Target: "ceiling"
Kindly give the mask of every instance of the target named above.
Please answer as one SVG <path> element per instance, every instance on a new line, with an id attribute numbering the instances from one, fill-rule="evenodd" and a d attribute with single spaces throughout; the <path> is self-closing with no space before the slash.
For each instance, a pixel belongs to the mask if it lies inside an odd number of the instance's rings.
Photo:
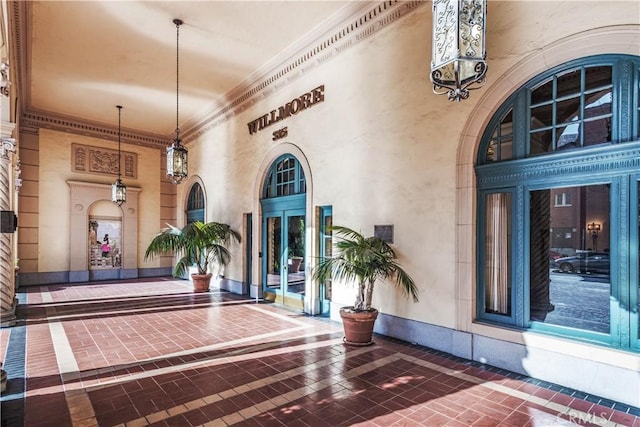
<path id="1" fill-rule="evenodd" d="M 81 122 L 112 128 L 118 124 L 118 105 L 122 105 L 122 130 L 172 140 L 176 124 L 176 94 L 180 94 L 178 121 L 183 133 L 193 129 L 205 116 L 227 105 L 239 93 L 282 65 L 283 61 L 347 18 L 376 3 L 349 1 L 110 1 L 42 1 L 20 2 L 22 20 L 18 28 L 21 46 L 22 80 L 27 82 L 21 93 L 22 110 L 44 117 L 56 117 L 72 123 Z M 176 63 L 177 30 L 173 21 L 177 17 L 185 22 L 179 29 L 179 68 Z M 177 70 L 179 87 L 176 92 Z"/>

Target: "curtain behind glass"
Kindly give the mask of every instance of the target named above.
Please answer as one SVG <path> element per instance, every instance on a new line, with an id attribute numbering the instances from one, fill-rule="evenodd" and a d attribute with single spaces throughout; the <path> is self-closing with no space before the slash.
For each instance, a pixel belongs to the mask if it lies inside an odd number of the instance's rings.
<path id="1" fill-rule="evenodd" d="M 509 275 L 510 256 L 509 249 L 510 241 L 511 193 L 494 193 L 486 196 L 486 231 L 485 240 L 486 244 L 485 251 L 486 255 L 485 270 L 485 311 L 490 313 L 509 314 L 510 310 L 509 292 L 510 284 Z"/>

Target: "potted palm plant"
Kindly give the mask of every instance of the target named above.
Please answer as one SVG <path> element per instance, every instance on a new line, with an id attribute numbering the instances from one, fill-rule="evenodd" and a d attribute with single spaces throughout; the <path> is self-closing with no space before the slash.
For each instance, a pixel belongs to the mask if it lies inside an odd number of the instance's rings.
<path id="1" fill-rule="evenodd" d="M 173 277 L 182 277 L 194 263 L 198 272 L 191 274 L 195 292 L 208 292 L 212 275 L 209 271 L 209 263 L 214 262 L 220 266 L 225 266 L 231 261 L 231 255 L 227 248 L 233 239 L 240 243 L 240 235 L 227 224 L 212 222 L 205 223 L 197 221 L 186 225 L 181 229 L 171 225 L 161 230 L 150 242 L 145 253 L 145 260 L 160 255 L 182 254 L 182 256 L 177 262 L 173 270 Z"/>
<path id="2" fill-rule="evenodd" d="M 334 226 L 329 229 L 338 237 L 335 246 L 338 252 L 336 256 L 322 259 L 314 271 L 313 275 L 315 279 L 324 282 L 333 279 L 343 282 L 356 282 L 357 286 L 355 305 L 341 308 L 340 312 L 345 332 L 344 343 L 352 345 L 367 345 L 372 344 L 372 336 L 374 324 L 379 311 L 371 306 L 375 283 L 379 280 L 394 279 L 393 284 L 403 292 L 406 297 L 411 297 L 414 302 L 418 302 L 418 290 L 414 281 L 396 261 L 397 256 L 393 248 L 380 237 L 366 237 L 360 233 L 343 226 Z"/>

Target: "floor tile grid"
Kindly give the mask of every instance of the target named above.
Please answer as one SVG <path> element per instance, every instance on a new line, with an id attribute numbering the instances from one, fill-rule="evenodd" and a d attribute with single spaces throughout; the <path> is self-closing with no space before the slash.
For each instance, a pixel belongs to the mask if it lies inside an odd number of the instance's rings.
<path id="1" fill-rule="evenodd" d="M 187 281 L 183 280 L 171 279 L 153 278 L 153 280 L 146 281 L 139 279 L 129 281 L 103 282 L 51 285 L 47 286 L 48 290 L 52 295 L 54 301 L 77 301 L 107 298 L 134 296 L 155 295 L 187 293 L 192 292 L 192 285 Z"/>
<path id="2" fill-rule="evenodd" d="M 242 395 L 252 390 L 257 390 L 312 371 L 339 361 L 340 356 L 333 357 L 309 364 L 301 366 L 250 382 L 210 395 L 202 397 L 162 411 L 147 415 L 139 419 L 128 421 L 125 425 L 145 425 L 156 422 L 190 411 L 198 409 L 234 396 Z M 292 391 L 276 396 L 267 403 L 266 399 L 260 406 L 261 409 L 276 407 L 276 402 L 282 404 L 298 398 L 308 393 L 330 386 L 333 381 L 325 379 L 306 385 L 303 390 Z M 253 404 L 236 413 L 225 415 L 226 421 L 238 418 L 243 419 L 251 414 L 256 416 L 259 412 Z M 271 350 L 266 354 L 258 353 L 251 358 L 266 357 L 299 350 L 295 349 L 281 349 L 277 351 Z M 317 343 L 313 346 L 305 345 L 303 349 L 308 350 L 320 346 L 341 344 L 341 339 L 335 339 L 325 343 Z M 241 357 L 235 358 L 231 357 L 223 363 L 232 363 L 244 359 Z M 368 351 L 368 349 L 360 349 L 353 353 Z"/>
<path id="3" fill-rule="evenodd" d="M 523 416 L 522 420 L 527 417 L 527 412 L 536 411 L 537 413 L 536 419 L 541 419 L 539 412 L 543 412 L 544 408 L 543 406 L 542 409 L 536 407 L 540 402 L 531 401 L 533 402 L 519 402 L 520 408 L 518 411 L 513 411 L 512 417 L 515 416 Z M 401 418 L 406 416 L 406 414 L 413 414 L 412 408 L 406 408 L 402 409 L 392 412 L 394 413 L 387 414 L 382 417 L 384 423 L 379 425 L 392 425 L 388 423 L 396 419 L 396 421 L 403 419 Z M 471 422 L 475 420 L 483 420 L 488 421 L 489 419 L 487 415 L 478 419 L 479 414 L 474 411 L 473 408 L 470 408 L 462 413 L 465 415 L 460 415 L 468 424 L 466 425 L 471 425 Z M 502 403 L 509 404 L 514 404 L 514 402 L 518 400 L 512 396 L 501 396 L 503 400 L 500 401 L 500 407 L 505 407 L 501 405 Z M 451 357 L 450 355 L 448 358 L 444 358 L 443 364 L 449 369 L 451 369 L 455 361 L 449 360 Z M 521 387 L 523 383 L 505 381 L 505 387 L 509 386 L 508 388 L 517 387 L 515 386 Z M 403 351 L 413 353 L 415 350 L 409 345 L 403 345 Z M 533 393 L 534 397 L 536 392 L 543 393 L 543 392 L 533 389 L 526 389 L 525 395 Z M 473 389 L 470 389 L 463 392 L 458 392 L 458 397 L 462 396 L 465 393 L 473 395 Z M 634 425 L 630 423 L 626 424 L 629 420 L 625 418 L 615 422 L 620 422 L 624 425 Z M 451 380 L 443 380 L 443 386 L 446 384 L 455 385 L 455 382 L 452 383 Z M 194 410 L 184 414 L 191 416 L 190 419 L 194 419 L 192 414 L 198 414 Z M 272 307 L 264 306 L 260 308 L 264 310 L 269 310 L 276 311 Z M 494 378 L 498 378 L 501 376 L 493 371 L 490 375 Z M 440 416 L 444 414 L 442 414 L 434 410 L 432 416 Z M 469 364 L 463 364 L 461 369 L 470 369 Z M 456 419 L 450 419 L 447 423 L 453 423 L 450 425 L 455 425 Z M 611 420 L 613 420 L 614 416 L 619 412 L 611 412 Z M 449 400 L 453 401 L 455 400 L 450 399 L 456 396 L 453 394 L 449 394 Z M 393 375 L 397 374 L 395 369 L 388 375 Z M 188 425 L 199 425 L 196 423 L 191 423 Z M 583 401 L 581 405 L 586 405 L 588 404 Z M 589 408 L 593 407 L 593 404 L 589 404 Z M 548 394 L 544 397 L 549 400 Z M 493 397 L 498 396 L 497 391 L 493 392 L 497 394 Z M 334 391 L 332 388 L 331 392 L 335 395 Z M 520 414 L 516 414 L 516 412 L 524 412 Z M 428 353 L 425 358 L 429 358 Z M 558 395 L 563 395 L 560 393 L 555 393 Z M 341 343 L 340 345 L 336 347 L 342 347 Z M 433 424 L 424 424 L 427 425 L 435 425 Z M 538 390 L 546 390 L 542 388 Z M 505 378 L 510 379 L 509 376 Z M 379 420 L 377 417 L 376 419 L 378 422 Z M 289 317 L 288 313 L 286 317 Z M 255 419 L 254 417 L 249 419 Z M 362 422 L 368 422 L 367 420 Z M 370 425 L 376 425 L 375 423 Z M 440 424 L 434 424 L 437 425 L 442 425 Z M 579 401 L 581 399 L 576 399 Z M 451 402 L 448 403 L 451 405 Z M 202 413 L 199 414 L 202 416 Z M 126 384 L 130 384 L 130 382 Z M 425 410 L 424 408 L 421 410 Z M 220 419 L 217 421 L 221 421 Z M 341 390 L 344 391 L 345 389 Z M 224 415 L 227 416 L 228 414 Z"/>
<path id="4" fill-rule="evenodd" d="M 112 381 L 111 374 L 118 376 L 119 371 L 125 370 L 126 374 L 120 376 L 128 377 L 131 371 L 142 370 L 134 368 L 151 363 L 161 363 L 166 366 L 171 363 L 166 363 L 170 358 L 175 357 L 179 359 L 175 362 L 181 364 L 185 364 L 184 356 L 197 353 L 204 351 L 210 351 L 216 348 L 224 348 L 243 343 L 245 344 L 263 340 L 268 337 L 279 335 L 286 339 L 286 332 L 296 332 L 300 327 L 309 329 L 314 323 L 295 321 L 302 326 L 286 329 L 277 329 L 264 335 L 252 335 L 236 341 L 232 341 L 226 340 L 218 344 L 206 347 L 183 351 L 171 354 L 163 354 L 157 360 L 150 359 L 142 360 L 138 359 L 128 364 L 122 364 L 115 367 L 107 362 L 106 366 L 101 368 L 88 370 L 82 370 L 80 377 L 83 381 L 82 386 L 88 386 L 103 382 L 109 383 Z M 91 341 L 91 334 L 86 331 L 79 334 L 75 331 L 67 332 L 70 337 L 70 342 L 73 343 L 75 335 L 80 335 L 85 340 Z M 74 348 L 74 354 L 82 356 L 87 356 L 86 350 L 79 346 Z M 125 344 L 121 347 L 126 348 L 131 346 L 131 344 Z M 150 372 L 143 375 L 148 377 L 154 373 Z M 280 316 L 284 319 L 291 321 L 287 316 Z M 93 376 L 98 376 L 106 379 L 94 378 L 90 378 Z M 303 336 L 312 336 L 317 333 L 311 333 Z M 151 372 L 158 367 L 151 366 Z M 296 333 L 294 337 L 298 338 L 300 334 Z M 68 331 L 72 326 L 65 326 Z M 246 316 L 242 316 L 246 321 Z M 340 328 L 334 328 L 336 331 Z"/>
<path id="5" fill-rule="evenodd" d="M 250 418 L 273 406 L 273 409 L 300 398 L 301 390 L 293 390 L 289 392 L 279 395 L 274 399 L 270 399 L 271 404 L 265 401 L 255 407 L 245 408 L 215 420 L 211 420 L 206 425 L 218 425 L 221 421 L 228 425 L 241 421 L 248 417 Z M 176 416 L 205 406 L 220 400 L 216 397 L 207 396 L 196 401 L 186 403 L 182 406 L 145 417 L 146 422 L 156 422 Z M 463 407 L 455 408 L 454 414 L 458 414 L 466 425 L 471 425 L 471 420 L 482 420 L 486 422 L 492 417 L 483 414 L 479 411 L 467 410 Z M 369 371 L 366 364 L 362 367 L 355 368 L 345 376 L 340 375 L 331 379 L 325 379 L 318 382 L 323 388 L 335 385 L 336 381 L 346 378 L 355 377 Z M 246 388 L 250 389 L 256 385 L 264 386 L 264 379 L 220 394 L 223 398 L 239 394 Z M 444 370 L 439 365 L 428 364 L 429 368 L 435 368 L 448 376 L 454 374 L 460 376 L 467 375 L 458 371 Z M 527 413 L 516 413 L 512 410 L 507 419 L 512 421 L 527 418 Z M 435 405 L 436 414 L 438 409 L 451 415 L 452 404 L 448 402 L 447 406 Z M 547 414 L 548 420 L 553 420 L 556 425 L 562 425 L 561 420 L 552 412 Z M 368 364 L 373 367 L 378 368 L 386 365 L 384 358 Z M 288 375 L 276 375 L 271 378 L 272 381 L 281 381 Z M 422 360 L 407 358 L 407 361 L 421 365 L 425 365 Z M 126 425 L 144 425 L 143 419 L 138 419 Z M 523 393 L 518 397 L 522 398 L 519 404 L 527 401 L 529 394 Z M 466 380 L 473 378 L 473 383 L 482 384 L 484 380 L 469 376 Z M 404 355 L 399 354 L 385 357 L 389 358 L 394 357 L 398 360 L 405 359 Z M 390 416 L 386 416 L 381 420 L 382 425 L 387 425 Z M 508 387 L 502 385 L 504 392 L 511 393 Z M 332 390 L 331 396 L 335 396 L 335 390 Z M 565 408 L 553 408 L 553 410 L 562 410 Z M 540 416 L 538 413 L 535 418 L 540 420 Z M 297 373 L 293 369 L 290 374 Z M 432 421 L 428 421 L 426 425 L 430 425 Z M 338 419 L 332 419 L 334 424 Z M 464 384 L 459 382 L 458 387 Z M 531 403 L 536 403 L 534 398 Z M 528 416 L 531 420 L 535 417 Z M 537 404 L 543 404 L 540 400 Z M 397 418 L 396 414 L 391 418 Z M 508 403 L 513 405 L 514 401 Z M 316 364 L 315 369 L 320 365 Z M 302 393 L 303 396 L 309 393 Z M 309 392 L 308 388 L 304 389 Z"/>
<path id="6" fill-rule="evenodd" d="M 39 324 L 27 327 L 26 366 L 26 394 L 24 414 L 25 418 L 25 426 L 52 425 L 52 421 L 61 426 L 72 424 L 65 397 L 57 361 L 55 357 L 55 351 L 52 338 L 48 324 Z"/>
<path id="7" fill-rule="evenodd" d="M 206 313 L 195 310 L 189 313 L 182 321 L 194 320 L 194 326 L 182 328 L 179 332 L 166 333 L 166 328 L 175 329 L 173 322 L 181 320 L 158 316 L 154 319 L 148 320 L 139 315 L 131 316 L 126 325 L 118 318 L 110 319 L 98 319 L 87 322 L 65 322 L 65 328 L 82 372 L 95 371 L 103 367 L 125 366 L 160 357 L 165 359 L 176 356 L 184 356 L 221 345 L 228 346 L 230 341 L 237 344 L 243 341 L 259 339 L 260 330 L 243 326 L 234 334 L 238 318 L 242 318 L 244 322 L 250 321 L 244 308 L 240 307 L 241 312 L 234 321 L 234 316 L 203 333 L 206 327 L 198 322 Z M 313 326 L 302 324 L 298 327 L 284 329 L 287 323 L 279 322 L 263 328 L 266 332 L 262 336 L 281 335 L 284 340 L 286 331 L 295 331 L 300 328 L 309 328 Z M 131 353 L 142 343 L 146 343 L 147 348 L 155 350 L 151 355 L 147 350 L 136 354 Z M 239 341 L 232 339 L 234 335 L 240 335 Z M 124 357 L 125 352 L 129 353 L 128 357 Z M 143 326 L 136 325 L 137 321 Z"/>
<path id="8" fill-rule="evenodd" d="M 564 402 L 574 400 L 585 400 L 587 405 L 596 404 L 628 414 L 635 417 L 640 417 L 640 408 L 634 407 L 618 402 L 614 402 L 595 395 L 589 395 L 586 393 L 509 371 L 499 368 L 473 361 L 461 358 L 438 350 L 428 349 L 430 354 L 430 360 L 437 360 L 437 363 L 447 366 L 470 366 L 474 371 L 474 375 L 487 380 L 518 380 L 518 387 L 526 387 L 531 384 L 539 386 L 537 393 L 541 393 L 545 395 L 553 395 Z M 423 347 L 407 343 L 393 338 L 385 337 L 385 340 L 395 342 L 399 345 L 415 347 L 419 352 Z M 404 350 L 409 355 L 411 350 Z"/>
<path id="9" fill-rule="evenodd" d="M 104 370 L 101 374 L 107 373 L 110 375 L 102 375 L 98 378 L 94 378 L 88 373 L 84 373 L 81 377 L 82 381 L 80 387 L 90 390 L 96 390 L 117 384 L 131 381 L 135 381 L 146 378 L 154 378 L 155 376 L 170 373 L 178 373 L 186 370 L 195 369 L 202 367 L 210 367 L 227 363 L 231 360 L 245 360 L 253 358 L 256 352 L 267 355 L 290 352 L 299 346 L 290 346 L 286 348 L 274 348 L 270 343 L 263 343 L 261 339 L 257 339 L 255 345 L 248 341 L 246 342 L 251 345 L 245 350 L 236 350 L 228 352 L 213 352 L 209 355 L 205 353 L 200 357 L 193 361 L 178 360 L 173 363 L 159 365 L 153 364 L 149 368 L 133 369 L 133 368 L 148 363 L 144 362 L 133 364 L 129 368 L 111 372 Z M 299 338 L 312 337 L 316 334 L 325 332 L 311 332 L 299 336 Z M 336 338 L 337 342 L 341 342 L 341 338 Z M 220 348 L 224 351 L 224 346 Z M 242 354 L 245 352 L 249 354 Z"/>
<path id="10" fill-rule="evenodd" d="M 449 365 L 452 374 L 460 372 L 454 376 L 463 378 L 467 381 L 477 381 L 480 385 L 502 392 L 502 400 L 506 394 L 512 397 L 516 397 L 528 403 L 524 403 L 524 407 L 537 407 L 543 411 L 551 410 L 556 415 L 562 418 L 574 420 L 578 419 L 585 420 L 592 419 L 601 425 L 611 425 L 611 423 L 623 425 L 633 425 L 638 422 L 639 418 L 628 413 L 592 403 L 579 399 L 575 399 L 562 393 L 552 392 L 547 389 L 518 380 L 514 380 L 494 373 L 489 375 L 475 367 L 466 367 L 462 363 L 456 370 L 454 365 Z M 444 366 L 447 364 L 436 361 L 435 366 Z M 422 361 L 422 365 L 433 362 Z"/>
<path id="11" fill-rule="evenodd" d="M 446 361 L 443 361 L 444 364 L 452 364 L 455 362 L 444 360 Z"/>

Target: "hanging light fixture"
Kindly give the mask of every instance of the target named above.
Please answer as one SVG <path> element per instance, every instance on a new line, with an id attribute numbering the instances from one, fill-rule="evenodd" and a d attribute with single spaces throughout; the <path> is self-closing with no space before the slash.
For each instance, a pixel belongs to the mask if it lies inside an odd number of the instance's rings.
<path id="1" fill-rule="evenodd" d="M 450 101 L 460 101 L 469 97 L 469 91 L 484 86 L 487 71 L 485 41 L 486 29 L 486 0 L 433 0 L 433 24 L 431 78 L 434 93 L 440 95 L 447 94 Z M 469 87 L 475 83 L 477 87 Z"/>
<path id="2" fill-rule="evenodd" d="M 179 124 L 179 28 L 184 22 L 179 19 L 174 19 L 173 22 L 176 26 L 176 32 L 177 36 L 176 43 L 176 122 L 175 137 L 171 146 L 167 147 L 167 176 L 176 184 L 182 182 L 188 175 L 188 150 L 181 144 Z"/>
<path id="3" fill-rule="evenodd" d="M 121 179 L 121 114 L 122 106 L 119 105 L 115 107 L 118 109 L 118 177 L 115 183 L 112 184 L 112 201 L 119 206 L 126 202 L 126 187 L 123 183 Z"/>

